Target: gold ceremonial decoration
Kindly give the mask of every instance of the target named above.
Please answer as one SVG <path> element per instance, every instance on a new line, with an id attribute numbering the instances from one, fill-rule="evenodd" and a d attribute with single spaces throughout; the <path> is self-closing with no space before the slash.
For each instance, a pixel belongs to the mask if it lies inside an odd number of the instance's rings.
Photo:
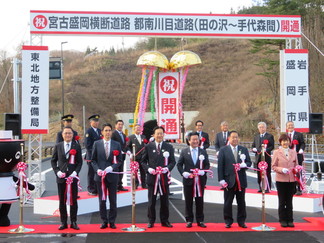
<path id="1" fill-rule="evenodd" d="M 202 63 L 200 57 L 195 53 L 191 51 L 183 50 L 185 51 L 180 51 L 174 54 L 171 59 L 170 61 L 169 68 L 171 69 L 175 69 L 180 68 L 186 66 L 191 66 L 195 65 L 200 64 Z"/>
<path id="2" fill-rule="evenodd" d="M 157 51 L 150 51 L 145 53 L 140 56 L 137 62 L 137 66 L 153 66 L 165 69 L 168 69 L 168 64 L 169 64 L 168 60 L 165 55 Z"/>

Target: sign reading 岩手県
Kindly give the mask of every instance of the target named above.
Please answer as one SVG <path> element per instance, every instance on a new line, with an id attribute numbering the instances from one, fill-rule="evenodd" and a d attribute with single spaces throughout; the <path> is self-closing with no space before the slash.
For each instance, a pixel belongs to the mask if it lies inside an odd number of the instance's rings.
<path id="1" fill-rule="evenodd" d="M 176 36 L 201 37 L 260 38 L 301 38 L 301 16 L 269 15 L 260 15 L 208 14 L 191 14 L 169 13 L 147 13 L 113 12 L 92 12 L 70 11 L 44 11 L 30 10 L 31 34 L 68 35 L 97 35 L 148 36 Z"/>
<path id="2" fill-rule="evenodd" d="M 179 110 L 178 107 L 179 107 L 180 81 L 179 83 L 180 77 L 180 72 L 166 72 L 164 73 L 159 73 L 158 90 L 158 125 L 164 127 L 165 131 L 165 139 L 179 139 L 180 137 Z"/>
<path id="3" fill-rule="evenodd" d="M 308 81 L 309 83 L 308 54 L 308 50 L 304 49 L 286 49 L 280 52 L 280 65 L 281 69 L 280 86 L 281 91 L 280 93 L 281 101 L 280 99 L 281 109 L 281 128 L 282 132 L 285 132 L 286 122 L 293 121 L 295 126 L 295 130 L 301 132 L 309 132 L 309 88 Z"/>
<path id="4" fill-rule="evenodd" d="M 22 46 L 22 125 L 21 129 L 23 134 L 48 134 L 49 101 L 49 52 L 47 46 Z"/>

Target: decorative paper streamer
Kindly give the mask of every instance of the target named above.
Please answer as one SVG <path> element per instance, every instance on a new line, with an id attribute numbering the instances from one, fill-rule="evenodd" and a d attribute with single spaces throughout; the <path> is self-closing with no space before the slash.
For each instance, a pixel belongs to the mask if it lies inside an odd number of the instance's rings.
<path id="1" fill-rule="evenodd" d="M 137 98 L 136 106 L 134 114 L 134 124 L 137 124 L 138 122 L 138 115 L 139 111 L 140 103 L 142 93 L 143 85 L 144 87 L 145 73 L 145 69 L 143 66 L 142 71 L 142 76 L 139 90 Z"/>
<path id="2" fill-rule="evenodd" d="M 31 195 L 30 190 L 29 192 L 28 185 L 27 176 L 25 172 L 26 171 L 28 167 L 26 163 L 22 162 L 19 162 L 17 165 L 17 167 L 19 179 L 16 183 L 17 183 L 18 189 L 18 196 L 20 196 L 20 180 L 22 180 L 22 184 L 25 189 L 27 195 L 27 199 L 30 199 Z"/>
<path id="3" fill-rule="evenodd" d="M 130 171 L 132 175 L 133 173 L 138 180 L 140 184 L 142 184 L 140 176 L 138 175 L 139 163 L 136 161 L 131 161 L 130 164 Z"/>

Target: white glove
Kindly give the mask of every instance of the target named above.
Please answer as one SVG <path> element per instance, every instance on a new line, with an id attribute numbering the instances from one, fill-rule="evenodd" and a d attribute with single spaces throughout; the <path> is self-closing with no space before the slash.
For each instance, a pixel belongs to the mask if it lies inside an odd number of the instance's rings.
<path id="1" fill-rule="evenodd" d="M 76 171 L 74 171 L 70 174 L 70 178 L 71 177 L 75 178 L 77 175 Z"/>
<path id="2" fill-rule="evenodd" d="M 241 162 L 243 163 L 240 163 L 240 168 L 247 168 L 247 164 L 245 162 Z"/>
<path id="3" fill-rule="evenodd" d="M 98 168 L 97 173 L 99 176 L 102 176 L 103 172 L 100 168 L 99 170 Z"/>
<path id="4" fill-rule="evenodd" d="M 130 154 L 129 156 L 131 161 L 132 160 L 133 160 L 134 157 L 133 154 Z"/>
<path id="5" fill-rule="evenodd" d="M 148 171 L 150 174 L 154 174 L 155 173 L 155 169 L 151 168 L 149 168 Z"/>
<path id="6" fill-rule="evenodd" d="M 305 153 L 304 152 L 303 149 L 300 149 L 298 153 L 301 154 Z"/>
<path id="7" fill-rule="evenodd" d="M 205 171 L 201 170 L 199 170 L 198 173 L 199 176 L 203 176 L 205 173 Z"/>
<path id="8" fill-rule="evenodd" d="M 286 168 L 282 168 L 282 173 L 287 174 L 289 173 L 289 170 Z"/>
<path id="9" fill-rule="evenodd" d="M 184 178 L 188 179 L 190 175 L 190 173 L 188 172 L 183 172 L 182 174 Z"/>
<path id="10" fill-rule="evenodd" d="M 253 148 L 252 151 L 256 153 L 257 153 L 257 149 L 255 148 Z"/>
<path id="11" fill-rule="evenodd" d="M 218 156 L 219 152 L 218 150 L 216 153 L 216 156 Z"/>
<path id="12" fill-rule="evenodd" d="M 162 167 L 162 173 L 164 174 L 168 172 L 169 171 L 168 167 L 164 167 L 163 169 Z"/>
<path id="13" fill-rule="evenodd" d="M 129 157 L 132 153 L 131 152 L 131 151 L 128 150 L 126 153 Z"/>
<path id="14" fill-rule="evenodd" d="M 113 170 L 114 169 L 110 166 L 109 166 L 105 169 L 106 173 L 111 173 Z"/>
<path id="15" fill-rule="evenodd" d="M 227 184 L 225 180 L 221 180 L 220 182 L 219 180 L 220 185 L 225 188 L 226 186 L 227 188 Z"/>
<path id="16" fill-rule="evenodd" d="M 58 171 L 57 174 L 58 177 L 61 178 L 65 178 L 66 174 L 60 171 Z"/>

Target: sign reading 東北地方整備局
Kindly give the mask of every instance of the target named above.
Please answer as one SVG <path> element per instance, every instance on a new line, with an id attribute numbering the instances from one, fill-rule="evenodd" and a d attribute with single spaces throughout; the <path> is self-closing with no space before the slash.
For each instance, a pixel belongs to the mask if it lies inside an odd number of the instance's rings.
<path id="1" fill-rule="evenodd" d="M 22 117 L 21 130 L 23 134 L 48 134 L 49 110 L 49 52 L 47 46 L 22 46 Z"/>
<path id="2" fill-rule="evenodd" d="M 292 15 L 249 15 L 227 14 L 196 14 L 174 13 L 147 13 L 125 12 L 94 12 L 72 11 L 46 11 L 30 10 L 30 34 L 55 35 L 101 35 L 142 36 L 195 37 L 243 38 L 276 38 L 281 39 L 301 37 L 301 17 Z"/>

